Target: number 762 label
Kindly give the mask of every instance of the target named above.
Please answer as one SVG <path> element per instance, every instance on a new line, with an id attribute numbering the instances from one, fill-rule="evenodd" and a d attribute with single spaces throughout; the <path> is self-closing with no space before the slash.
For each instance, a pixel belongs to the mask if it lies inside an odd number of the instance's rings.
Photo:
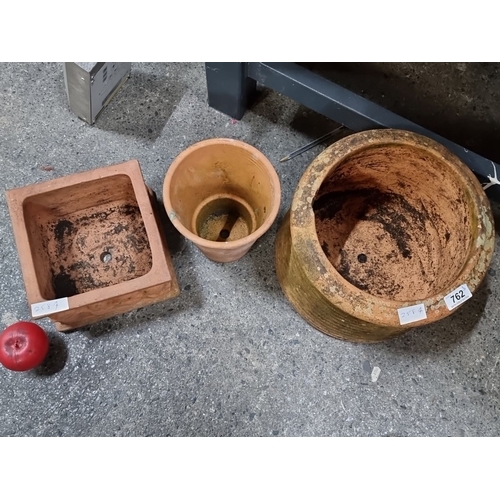
<path id="1" fill-rule="evenodd" d="M 462 284 L 457 288 L 444 297 L 444 300 L 449 310 L 451 310 L 458 306 L 473 296 L 468 287 L 467 284 Z"/>

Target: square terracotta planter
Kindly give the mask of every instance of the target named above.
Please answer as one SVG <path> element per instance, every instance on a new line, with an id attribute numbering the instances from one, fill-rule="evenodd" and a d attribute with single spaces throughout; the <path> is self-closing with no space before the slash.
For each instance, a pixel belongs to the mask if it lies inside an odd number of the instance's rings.
<path id="1" fill-rule="evenodd" d="M 9 190 L 6 194 L 28 299 L 34 317 L 48 316 L 60 331 L 70 330 L 179 295 L 179 289 L 169 252 L 157 215 L 153 193 L 145 185 L 138 161 L 132 160 L 124 163 L 100 168 L 21 188 Z"/>

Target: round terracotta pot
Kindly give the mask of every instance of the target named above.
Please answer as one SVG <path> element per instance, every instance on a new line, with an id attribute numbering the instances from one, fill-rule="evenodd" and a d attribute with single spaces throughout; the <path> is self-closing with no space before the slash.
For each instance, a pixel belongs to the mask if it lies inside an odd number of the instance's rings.
<path id="1" fill-rule="evenodd" d="M 426 137 L 400 130 L 372 130 L 351 135 L 329 146 L 309 165 L 298 185 L 289 211 L 278 233 L 276 248 L 276 264 L 278 277 L 284 292 L 294 307 L 312 326 L 331 336 L 351 341 L 368 342 L 382 341 L 401 334 L 410 328 L 431 323 L 450 315 L 456 308 L 450 309 L 444 298 L 465 284 L 473 295 L 486 274 L 494 250 L 494 231 L 492 215 L 488 200 L 478 180 L 462 162 L 443 146 Z"/>
<path id="2" fill-rule="evenodd" d="M 186 149 L 172 163 L 166 175 L 163 188 L 164 203 L 168 215 L 173 224 L 186 238 L 190 240 L 210 259 L 219 262 L 230 262 L 241 258 L 262 235 L 270 228 L 278 213 L 281 192 L 279 180 L 275 169 L 266 157 L 254 147 L 238 140 L 218 138 L 199 142 Z"/>

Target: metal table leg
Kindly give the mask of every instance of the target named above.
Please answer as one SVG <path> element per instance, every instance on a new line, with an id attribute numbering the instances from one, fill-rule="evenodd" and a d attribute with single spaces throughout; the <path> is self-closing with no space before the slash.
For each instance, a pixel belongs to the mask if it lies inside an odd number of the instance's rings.
<path id="1" fill-rule="evenodd" d="M 208 101 L 210 106 L 236 119 L 241 119 L 245 112 L 249 102 L 256 89 L 256 80 L 248 78 L 248 63 L 206 63 L 206 73 L 208 93 Z"/>

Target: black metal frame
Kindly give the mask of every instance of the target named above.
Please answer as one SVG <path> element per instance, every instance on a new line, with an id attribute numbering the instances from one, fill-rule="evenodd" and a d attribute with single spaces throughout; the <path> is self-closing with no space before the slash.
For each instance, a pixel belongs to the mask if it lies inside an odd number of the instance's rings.
<path id="1" fill-rule="evenodd" d="M 206 63 L 206 71 L 209 105 L 214 108 L 236 119 L 241 119 L 245 112 L 256 89 L 257 82 L 295 100 L 313 110 L 322 114 L 354 131 L 359 131 L 377 128 L 394 128 L 406 130 L 424 135 L 441 143 L 460 158 L 478 177 L 481 182 L 487 182 L 487 176 L 495 176 L 495 168 L 500 173 L 500 165 L 388 110 L 318 75 L 295 63 L 247 63 Z M 488 189 L 487 193 L 492 198 L 500 200 L 500 186 L 495 185 Z"/>

